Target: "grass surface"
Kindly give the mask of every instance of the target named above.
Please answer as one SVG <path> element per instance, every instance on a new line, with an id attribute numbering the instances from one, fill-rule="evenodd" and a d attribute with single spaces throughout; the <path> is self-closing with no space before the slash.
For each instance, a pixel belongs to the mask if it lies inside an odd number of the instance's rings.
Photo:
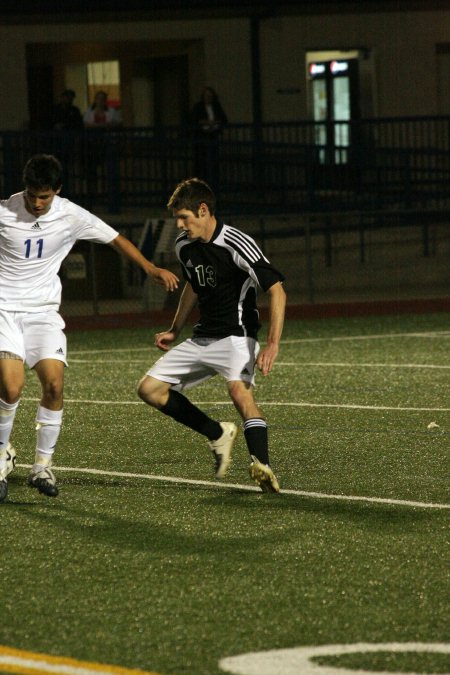
<path id="1" fill-rule="evenodd" d="M 76 467 L 213 481 L 212 461 L 204 439 L 139 402 L 135 393 L 138 380 L 159 355 L 152 346 L 153 332 L 140 329 L 69 333 L 69 368 L 66 373 L 65 420 L 54 464 L 75 469 L 57 473 L 61 494 L 52 501 L 25 487 L 27 468 L 19 468 L 10 476 L 8 501 L 1 505 L 2 539 L 0 562 L 3 590 L 1 606 L 0 645 L 163 673 L 218 674 L 220 658 L 259 650 L 344 643 L 441 642 L 448 640 L 448 562 L 445 558 L 449 510 L 318 498 L 298 494 L 266 495 L 245 489 L 81 473 Z M 268 378 L 258 378 L 257 397 L 270 425 L 271 460 L 283 489 L 441 504 L 449 503 L 448 486 L 450 412 L 448 352 L 450 325 L 445 314 L 291 322 L 287 324 L 277 366 Z M 394 672 L 418 669 L 423 673 L 450 672 L 448 657 L 440 654 L 376 654 L 325 657 L 323 664 Z M 21 463 L 31 464 L 34 451 L 34 417 L 39 390 L 34 374 L 29 372 L 12 439 Z M 216 419 L 239 421 L 217 377 L 188 394 Z M 249 485 L 247 450 L 241 433 L 226 483 Z M 440 426 L 428 430 L 430 421 Z"/>

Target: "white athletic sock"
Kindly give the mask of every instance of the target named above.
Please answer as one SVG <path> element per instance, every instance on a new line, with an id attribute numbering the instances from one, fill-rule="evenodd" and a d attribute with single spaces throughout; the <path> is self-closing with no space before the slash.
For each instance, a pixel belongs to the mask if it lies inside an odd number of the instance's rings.
<path id="1" fill-rule="evenodd" d="M 12 404 L 8 404 L 0 398 L 0 462 L 6 458 L 6 450 L 12 430 L 17 408 L 19 404 L 19 402 Z"/>
<path id="2" fill-rule="evenodd" d="M 55 411 L 47 409 L 39 405 L 36 417 L 36 427 L 37 435 L 35 457 L 35 462 L 31 470 L 35 473 L 46 467 L 51 466 L 52 458 L 60 432 L 61 428 L 63 414 L 63 410 Z"/>

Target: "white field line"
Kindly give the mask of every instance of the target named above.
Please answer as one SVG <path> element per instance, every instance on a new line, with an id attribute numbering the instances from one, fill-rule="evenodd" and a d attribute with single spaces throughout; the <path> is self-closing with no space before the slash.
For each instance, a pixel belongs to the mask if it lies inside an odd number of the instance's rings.
<path id="1" fill-rule="evenodd" d="M 401 338 L 443 338 L 450 337 L 450 331 L 435 331 L 431 332 L 392 333 L 364 335 L 327 337 L 325 336 L 321 337 L 309 338 L 287 339 L 282 341 L 282 344 L 291 344 L 307 342 L 317 342 L 326 341 L 335 342 L 339 341 L 360 340 L 382 339 Z"/>
<path id="2" fill-rule="evenodd" d="M 396 368 L 419 369 L 450 369 L 450 365 L 418 364 L 379 363 L 368 363 L 336 362 L 303 362 L 299 361 L 293 362 L 275 362 L 274 366 L 297 367 L 305 366 L 314 367 L 341 367 L 352 368 L 356 367 L 383 368 Z"/>
<path id="3" fill-rule="evenodd" d="M 416 407 L 386 406 L 377 406 L 353 404 L 315 403 L 305 402 L 290 402 L 258 401 L 258 405 L 265 406 L 309 407 L 312 408 L 335 408 L 352 409 L 375 410 L 411 411 L 450 412 L 450 408 Z M 113 405 L 121 406 L 136 405 L 142 405 L 142 401 L 122 401 L 90 399 L 71 399 L 65 398 L 65 403 L 78 404 Z M 231 399 L 217 401 L 191 401 L 196 405 L 232 405 Z M 21 401 L 38 402 L 40 399 L 36 397 L 22 397 Z"/>
<path id="4" fill-rule="evenodd" d="M 84 363 L 93 365 L 100 364 L 104 364 L 111 365 L 123 363 L 132 364 L 138 363 L 140 364 L 144 363 L 145 364 L 153 365 L 154 361 L 147 357 L 143 357 L 138 359 L 118 359 L 114 358 L 108 359 L 98 359 L 94 360 L 90 359 L 84 359 L 72 358 L 68 358 L 69 365 L 74 364 L 82 364 Z"/>
<path id="5" fill-rule="evenodd" d="M 220 489 L 226 488 L 236 490 L 241 490 L 261 493 L 260 488 L 256 486 L 219 482 L 215 482 L 196 479 L 191 479 L 169 476 L 127 472 L 108 471 L 91 468 L 65 467 L 53 465 L 53 468 L 57 471 L 81 473 L 117 477 L 143 479 L 152 481 L 167 482 L 178 484 L 197 485 Z M 438 509 L 450 509 L 450 504 L 432 503 L 408 500 L 403 500 L 373 497 L 331 494 L 291 489 L 283 489 L 280 493 L 319 499 L 325 499 L 332 500 L 377 503 L 398 506 L 405 506 L 421 508 Z M 28 464 L 17 464 L 18 467 L 30 469 L 31 465 Z"/>
<path id="6" fill-rule="evenodd" d="M 70 351 L 70 355 L 77 355 L 98 354 L 112 353 L 127 352 L 138 352 L 149 351 L 155 352 L 155 348 L 152 344 L 147 346 L 122 348 L 107 348 L 88 350 L 78 350 Z"/>
<path id="7" fill-rule="evenodd" d="M 280 344 L 289 344 L 307 342 L 330 341 L 365 340 L 391 338 L 411 337 L 420 338 L 429 338 L 450 337 L 450 331 L 435 331 L 431 332 L 392 333 L 368 335 L 340 336 L 333 337 L 323 336 L 325 337 L 289 339 L 282 340 Z M 130 352 L 148 350 L 154 351 L 154 345 L 149 346 L 124 348 L 84 350 L 75 350 L 70 352 L 71 355 L 81 355 L 101 353 Z"/>
<path id="8" fill-rule="evenodd" d="M 375 363 L 329 362 L 305 362 L 297 361 L 295 362 L 276 362 L 274 365 L 278 367 L 300 367 L 304 366 L 309 367 L 341 367 L 352 368 L 356 367 L 375 368 L 395 368 L 418 369 L 450 369 L 450 365 L 418 364 Z M 86 363 L 94 365 L 99 364 L 105 364 L 109 365 L 113 364 L 124 363 L 132 364 L 137 363 L 147 363 L 149 358 L 143 357 L 139 359 L 85 359 L 71 358 L 69 363 Z"/>
<path id="9" fill-rule="evenodd" d="M 277 672 L 286 675 L 356 675 L 388 675 L 394 671 L 375 671 L 371 670 L 323 666 L 317 664 L 314 659 L 323 656 L 337 656 L 345 654 L 364 654 L 376 652 L 402 653 L 415 652 L 424 652 L 450 654 L 450 643 L 362 643 L 323 645 L 318 646 L 294 647 L 283 649 L 275 649 L 246 653 L 220 659 L 219 667 L 228 674 L 265 675 L 272 675 Z M 408 670 L 408 675 L 419 675 L 417 674 Z"/>

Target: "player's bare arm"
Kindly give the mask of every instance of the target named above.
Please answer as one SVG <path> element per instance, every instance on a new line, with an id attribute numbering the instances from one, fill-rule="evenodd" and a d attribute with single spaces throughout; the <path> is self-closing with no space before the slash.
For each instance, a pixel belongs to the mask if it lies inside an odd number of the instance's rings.
<path id="1" fill-rule="evenodd" d="M 132 242 L 122 235 L 119 235 L 109 244 L 118 252 L 141 267 L 145 272 L 149 276 L 158 284 L 164 286 L 167 291 L 173 291 L 177 289 L 179 279 L 174 273 L 164 268 L 157 267 L 143 256 L 141 252 L 136 248 Z"/>
<path id="2" fill-rule="evenodd" d="M 268 375 L 272 368 L 278 354 L 280 341 L 283 328 L 286 302 L 286 294 L 280 281 L 269 288 L 267 292 L 269 296 L 269 318 L 267 340 L 266 344 L 259 354 L 257 360 L 257 365 L 263 376 Z"/>
<path id="3" fill-rule="evenodd" d="M 174 317 L 171 328 L 166 331 L 159 333 L 155 335 L 155 345 L 163 351 L 168 351 L 171 345 L 177 338 L 185 324 L 197 302 L 197 295 L 193 290 L 191 284 L 187 282 L 184 288 L 179 301 L 177 310 Z"/>

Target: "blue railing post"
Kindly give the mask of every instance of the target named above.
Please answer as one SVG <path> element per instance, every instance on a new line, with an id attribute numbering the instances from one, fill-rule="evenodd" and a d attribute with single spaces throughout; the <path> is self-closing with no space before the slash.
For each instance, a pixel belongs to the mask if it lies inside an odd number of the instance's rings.
<path id="1" fill-rule="evenodd" d="M 111 213 L 119 213 L 121 209 L 121 191 L 120 187 L 121 179 L 120 165 L 121 143 L 121 137 L 120 132 L 111 131 L 105 138 L 106 152 L 106 186 L 108 211 Z"/>
<path id="2" fill-rule="evenodd" d="M 2 188 L 3 186 L 2 196 L 5 197 L 16 191 L 17 186 L 13 184 L 14 178 L 14 173 L 11 169 L 15 166 L 14 153 L 12 141 L 12 134 L 8 132 L 4 132 L 2 136 L 2 165 L 3 169 L 2 174 Z"/>
<path id="3" fill-rule="evenodd" d="M 402 152 L 403 158 L 402 166 L 403 170 L 402 173 L 404 177 L 404 204 L 405 208 L 410 208 L 412 205 L 412 178 L 411 155 L 411 151 L 407 149 Z"/>

